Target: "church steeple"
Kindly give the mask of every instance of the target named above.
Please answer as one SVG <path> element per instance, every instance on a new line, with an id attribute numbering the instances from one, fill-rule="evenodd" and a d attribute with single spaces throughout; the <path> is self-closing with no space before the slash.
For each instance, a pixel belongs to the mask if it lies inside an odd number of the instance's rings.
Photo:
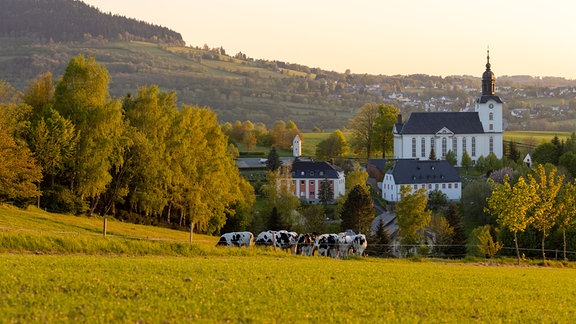
<path id="1" fill-rule="evenodd" d="M 489 56 L 489 48 L 487 51 L 487 57 L 486 70 L 483 74 L 482 79 L 482 96 L 489 95 L 494 95 L 495 93 L 495 77 L 491 70 L 491 65 L 489 61 L 490 57 Z"/>

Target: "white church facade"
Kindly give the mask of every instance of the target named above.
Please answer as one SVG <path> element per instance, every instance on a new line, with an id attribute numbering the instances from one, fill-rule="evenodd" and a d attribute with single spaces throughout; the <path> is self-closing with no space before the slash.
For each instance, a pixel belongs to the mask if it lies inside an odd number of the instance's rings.
<path id="1" fill-rule="evenodd" d="M 399 159 L 408 158 L 413 159 L 428 160 L 433 150 L 437 159 L 445 159 L 447 152 L 452 151 L 457 159 L 457 165 L 461 165 L 463 153 L 467 151 L 474 164 L 480 156 L 486 157 L 491 153 L 495 154 L 497 158 L 501 159 L 503 155 L 502 101 L 495 93 L 495 78 L 491 68 L 488 54 L 486 68 L 482 78 L 482 94 L 477 98 L 473 112 L 414 112 L 404 123 L 400 115 L 393 129 L 394 141 L 394 158 Z"/>

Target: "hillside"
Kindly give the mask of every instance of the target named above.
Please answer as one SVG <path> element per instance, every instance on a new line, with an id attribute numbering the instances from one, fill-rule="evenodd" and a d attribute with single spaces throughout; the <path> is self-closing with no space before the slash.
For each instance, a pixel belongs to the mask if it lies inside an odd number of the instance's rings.
<path id="1" fill-rule="evenodd" d="M 259 60 L 242 53 L 229 53 L 223 48 L 184 46 L 180 34 L 160 27 L 122 17 L 105 14 L 79 1 L 65 0 L 0 0 L 6 8 L 0 14 L 0 80 L 6 80 L 18 90 L 24 90 L 29 82 L 39 74 L 49 71 L 56 77 L 60 76 L 71 58 L 78 54 L 91 55 L 106 66 L 111 76 L 110 93 L 117 98 L 136 91 L 143 85 L 156 84 L 164 90 L 175 91 L 181 103 L 211 107 L 218 115 L 220 121 L 250 120 L 271 125 L 277 120 L 294 120 L 301 130 L 342 128 L 361 106 L 368 102 L 391 104 L 400 108 L 404 117 L 413 111 L 456 111 L 471 107 L 480 91 L 480 76 L 484 69 L 484 62 L 471 62 L 478 66 L 478 76 L 453 76 L 443 77 L 424 75 L 389 76 L 333 72 L 287 62 Z M 527 76 L 498 76 L 496 65 L 493 69 L 497 75 L 497 92 L 503 100 L 508 129 L 527 130 L 573 130 L 576 126 L 576 81 L 559 78 L 538 78 Z M 67 20 L 55 12 L 67 12 L 70 16 L 83 18 Z M 31 3 L 39 3 L 37 10 L 24 9 Z M 67 9 L 50 9 L 50 6 Z"/>

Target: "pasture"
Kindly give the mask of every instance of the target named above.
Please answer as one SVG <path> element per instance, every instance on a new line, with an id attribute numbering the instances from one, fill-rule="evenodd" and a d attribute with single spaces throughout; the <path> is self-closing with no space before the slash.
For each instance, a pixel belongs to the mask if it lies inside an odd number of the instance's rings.
<path id="1" fill-rule="evenodd" d="M 115 256 L 3 254 L 0 266 L 0 313 L 7 322 L 256 322 L 264 323 L 281 322 L 418 322 L 569 322 L 576 316 L 576 276 L 573 269 L 475 265 L 438 262 L 413 262 L 406 260 L 352 259 L 348 260 L 284 255 L 260 256 L 184 257 L 137 257 Z"/>

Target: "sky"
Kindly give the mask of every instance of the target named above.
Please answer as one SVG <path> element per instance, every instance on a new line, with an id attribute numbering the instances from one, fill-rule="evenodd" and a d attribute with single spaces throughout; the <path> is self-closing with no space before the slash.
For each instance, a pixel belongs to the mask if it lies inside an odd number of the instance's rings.
<path id="1" fill-rule="evenodd" d="M 259 0 L 82 0 L 104 12 L 116 14 L 170 28 L 180 33 L 188 46 L 201 47 L 205 44 L 211 48 L 223 47 L 230 56 L 241 52 L 254 59 L 276 60 L 343 73 L 348 69 L 355 74 L 393 75 L 424 74 L 439 76 L 460 75 L 471 75 L 480 77 L 485 69 L 487 51 L 489 47 L 492 70 L 497 77 L 507 75 L 553 76 L 576 80 L 576 1 L 554 0 L 539 1 L 495 0 L 472 1 L 446 0 Z"/>

